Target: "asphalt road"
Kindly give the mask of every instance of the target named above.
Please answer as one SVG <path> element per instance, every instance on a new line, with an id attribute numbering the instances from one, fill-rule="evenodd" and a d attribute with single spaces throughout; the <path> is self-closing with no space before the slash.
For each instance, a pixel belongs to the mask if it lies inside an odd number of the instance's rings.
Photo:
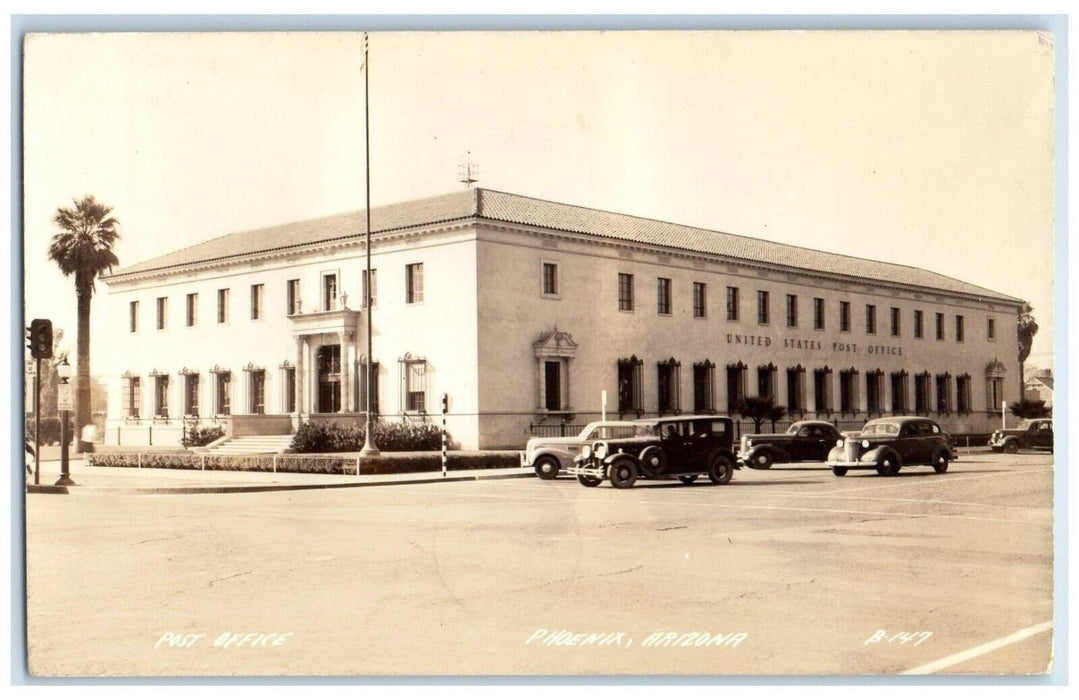
<path id="1" fill-rule="evenodd" d="M 758 674 L 1043 673 L 1050 667 L 1053 607 L 1052 455 L 967 455 L 942 476 L 920 467 L 887 479 L 869 471 L 838 478 L 819 466 L 738 471 L 728 486 L 640 482 L 632 489 L 584 488 L 572 480 L 515 480 L 276 493 L 154 496 L 29 494 L 27 498 L 28 635 L 31 673 L 42 675 L 132 675 Z"/>

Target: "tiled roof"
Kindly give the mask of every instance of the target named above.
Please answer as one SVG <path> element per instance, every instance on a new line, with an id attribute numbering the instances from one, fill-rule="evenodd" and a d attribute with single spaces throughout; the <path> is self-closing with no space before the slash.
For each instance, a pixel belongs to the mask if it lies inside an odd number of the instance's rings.
<path id="1" fill-rule="evenodd" d="M 1017 303 L 1021 300 L 920 268 L 869 260 L 722 232 L 542 200 L 485 189 L 473 189 L 436 197 L 371 208 L 372 235 L 474 217 L 527 225 L 720 256 L 737 261 L 754 262 L 815 271 L 879 283 L 888 282 Z M 123 268 L 104 279 L 118 278 L 137 273 L 161 270 L 279 250 L 292 249 L 364 236 L 364 211 L 359 211 L 231 234 Z"/>

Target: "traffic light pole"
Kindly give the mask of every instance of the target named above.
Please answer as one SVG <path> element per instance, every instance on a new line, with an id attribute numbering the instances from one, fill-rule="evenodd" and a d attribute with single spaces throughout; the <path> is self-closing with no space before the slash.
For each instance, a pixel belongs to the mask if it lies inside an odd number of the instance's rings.
<path id="1" fill-rule="evenodd" d="M 40 484 L 40 387 L 41 365 L 41 358 L 35 359 L 36 365 L 36 371 L 34 379 L 34 400 L 35 434 L 34 457 L 35 462 L 34 477 L 34 485 Z"/>

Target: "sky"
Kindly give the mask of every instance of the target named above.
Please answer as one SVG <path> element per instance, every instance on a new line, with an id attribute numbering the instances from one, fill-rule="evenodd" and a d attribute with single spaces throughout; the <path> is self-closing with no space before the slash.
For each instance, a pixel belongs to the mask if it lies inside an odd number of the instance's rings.
<path id="1" fill-rule="evenodd" d="M 371 198 L 374 206 L 455 191 L 463 155 L 478 164 L 481 187 L 924 268 L 1029 301 L 1040 326 L 1028 364 L 1052 367 L 1054 219 L 1053 46 L 1045 36 L 1031 32 L 638 32 L 423 33 L 377 32 L 370 35 Z M 227 233 L 364 208 L 364 86 L 362 33 L 32 35 L 24 45 L 24 252 L 26 318 L 51 318 L 75 350 L 75 287 L 45 257 L 55 211 L 87 193 L 112 206 L 120 224 L 120 267 Z M 105 285 L 99 284 L 91 324 L 103 327 Z M 94 334 L 91 358 L 106 353 L 114 339 Z"/>

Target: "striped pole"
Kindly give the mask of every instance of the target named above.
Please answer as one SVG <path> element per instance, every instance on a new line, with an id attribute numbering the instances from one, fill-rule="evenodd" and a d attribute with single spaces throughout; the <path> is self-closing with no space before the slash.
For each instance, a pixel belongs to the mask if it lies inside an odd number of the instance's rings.
<path id="1" fill-rule="evenodd" d="M 442 399 L 442 472 L 444 479 L 447 475 L 447 442 L 446 419 L 448 408 L 448 394 L 444 393 Z"/>

